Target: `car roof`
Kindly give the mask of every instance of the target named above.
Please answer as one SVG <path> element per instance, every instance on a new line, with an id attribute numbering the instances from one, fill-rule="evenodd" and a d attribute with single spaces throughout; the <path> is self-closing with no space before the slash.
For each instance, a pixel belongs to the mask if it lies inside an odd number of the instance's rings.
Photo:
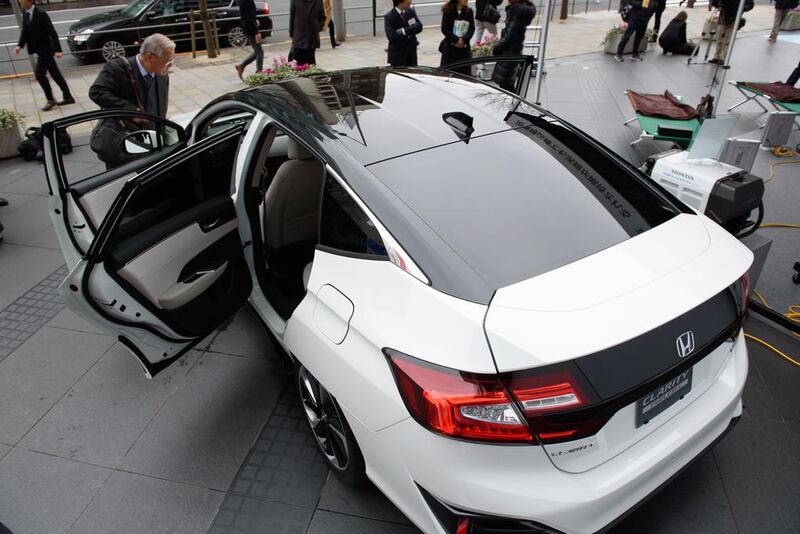
<path id="1" fill-rule="evenodd" d="M 431 68 L 398 69 L 372 68 L 322 74 L 259 86 L 227 96 L 256 107 L 325 156 L 328 162 L 375 214 L 420 267 L 437 290 L 473 302 L 488 304 L 497 289 L 570 263 L 643 232 L 674 216 L 679 210 L 654 186 L 637 175 L 633 168 L 559 119 L 518 97 L 471 78 Z M 547 210 L 536 206 L 546 198 Z"/>

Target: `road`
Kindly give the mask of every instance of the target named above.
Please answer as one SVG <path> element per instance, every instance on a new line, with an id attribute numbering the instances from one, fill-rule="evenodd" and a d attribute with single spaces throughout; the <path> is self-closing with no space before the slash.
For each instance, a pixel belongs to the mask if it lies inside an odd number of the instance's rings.
<path id="1" fill-rule="evenodd" d="M 31 72 L 31 66 L 25 51 L 21 52 L 19 56 L 14 56 L 13 52 L 19 33 L 14 15 L 0 16 L 0 76 Z M 348 35 L 367 35 L 372 33 L 372 0 L 344 0 L 345 4 Z M 64 39 L 70 25 L 87 16 L 120 8 L 119 4 L 84 8 L 53 10 L 49 12 L 57 31 L 61 37 L 63 48 L 67 51 Z M 269 42 L 280 42 L 288 39 L 288 22 L 289 0 L 270 0 L 269 3 L 272 14 L 275 31 Z M 417 11 L 426 26 L 438 26 L 441 1 L 422 0 L 415 3 Z M 586 9 L 593 11 L 608 9 L 608 0 L 575 0 L 574 14 L 582 14 Z M 76 59 L 66 54 L 58 63 L 63 70 L 82 64 Z M 380 16 L 391 7 L 391 0 L 378 0 L 377 12 Z M 382 32 L 382 20 L 377 20 L 378 35 Z M 542 0 L 533 0 L 537 6 L 541 6 Z M 612 0 L 614 6 L 619 0 Z M 678 0 L 668 0 L 670 4 Z"/>

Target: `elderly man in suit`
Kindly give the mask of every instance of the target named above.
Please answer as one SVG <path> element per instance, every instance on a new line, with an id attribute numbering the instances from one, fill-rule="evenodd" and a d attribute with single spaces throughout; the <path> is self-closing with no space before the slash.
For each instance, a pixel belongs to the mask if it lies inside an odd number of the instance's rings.
<path id="1" fill-rule="evenodd" d="M 140 111 L 159 117 L 167 117 L 169 82 L 168 71 L 175 58 L 175 43 L 162 34 L 154 33 L 143 40 L 138 55 L 131 58 L 117 58 L 105 64 L 88 91 L 90 99 L 103 109 L 110 109 Z M 97 151 L 100 159 L 105 162 L 109 169 L 126 162 L 123 154 L 117 154 L 112 150 Z M 146 127 L 149 121 L 142 117 L 130 118 L 130 122 L 140 127 Z M 104 127 L 112 130 L 113 121 L 106 124 L 106 120 L 95 129 L 94 135 Z M 125 134 L 120 129 L 120 135 Z"/>
<path id="2" fill-rule="evenodd" d="M 19 54 L 22 49 L 27 46 L 28 53 L 38 55 L 35 70 L 35 76 L 41 87 L 47 100 L 46 104 L 42 107 L 42 111 L 48 111 L 58 105 L 64 105 L 76 103 L 67 84 L 54 59 L 62 57 L 62 51 L 57 33 L 47 13 L 34 5 L 35 0 L 20 0 L 20 6 L 23 11 L 23 21 L 22 30 L 14 53 Z M 48 71 L 63 93 L 63 99 L 59 103 L 55 99 L 47 75 Z"/>
<path id="3" fill-rule="evenodd" d="M 392 0 L 394 7 L 384 15 L 385 32 L 389 41 L 388 50 L 388 62 L 392 67 L 405 66 L 417 66 L 417 51 L 418 41 L 416 37 L 423 29 L 423 25 L 411 5 L 411 0 Z"/>

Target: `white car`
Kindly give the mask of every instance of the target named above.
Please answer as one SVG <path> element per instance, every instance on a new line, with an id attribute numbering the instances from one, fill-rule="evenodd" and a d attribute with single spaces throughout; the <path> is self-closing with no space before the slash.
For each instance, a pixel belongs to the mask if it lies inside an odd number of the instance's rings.
<path id="1" fill-rule="evenodd" d="M 140 114 L 105 110 L 61 119 L 43 126 L 51 214 L 70 272 L 60 288 L 67 306 L 120 340 L 151 377 L 175 361 L 248 302 L 296 365 L 296 384 L 312 431 L 331 468 L 350 483 L 369 477 L 423 532 L 460 534 L 490 532 L 584 533 L 607 529 L 713 445 L 739 417 L 748 364 L 742 329 L 751 253 L 718 225 L 682 204 L 615 154 L 543 109 L 482 82 L 438 70 L 370 68 L 295 79 L 226 95 L 205 107 L 186 128 L 155 117 L 146 130 L 131 130 L 117 148 L 128 162 L 106 172 L 87 145 L 61 155 L 54 140 L 60 131 L 87 132 L 98 119 L 114 122 Z"/>

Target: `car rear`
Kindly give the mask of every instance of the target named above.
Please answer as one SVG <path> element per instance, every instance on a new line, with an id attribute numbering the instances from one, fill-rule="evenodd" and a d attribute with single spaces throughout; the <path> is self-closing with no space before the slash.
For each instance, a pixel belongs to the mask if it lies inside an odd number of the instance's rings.
<path id="1" fill-rule="evenodd" d="M 382 182 L 433 229 L 493 290 L 487 299 L 484 329 L 497 373 L 468 373 L 392 347 L 383 350 L 410 418 L 377 433 L 361 448 L 395 452 L 386 461 L 401 468 L 381 468 L 379 485 L 426 531 L 463 534 L 485 532 L 593 532 L 607 527 L 675 475 L 715 442 L 741 414 L 741 395 L 748 369 L 742 326 L 752 254 L 717 225 L 674 201 L 610 154 L 553 118 L 509 113 L 507 120 L 515 129 L 377 164 L 371 169 Z M 461 294 L 450 284 L 445 290 L 455 297 L 476 298 L 474 288 Z M 425 272 L 424 256 L 414 256 Z M 451 195 L 444 203 L 439 188 Z"/>

